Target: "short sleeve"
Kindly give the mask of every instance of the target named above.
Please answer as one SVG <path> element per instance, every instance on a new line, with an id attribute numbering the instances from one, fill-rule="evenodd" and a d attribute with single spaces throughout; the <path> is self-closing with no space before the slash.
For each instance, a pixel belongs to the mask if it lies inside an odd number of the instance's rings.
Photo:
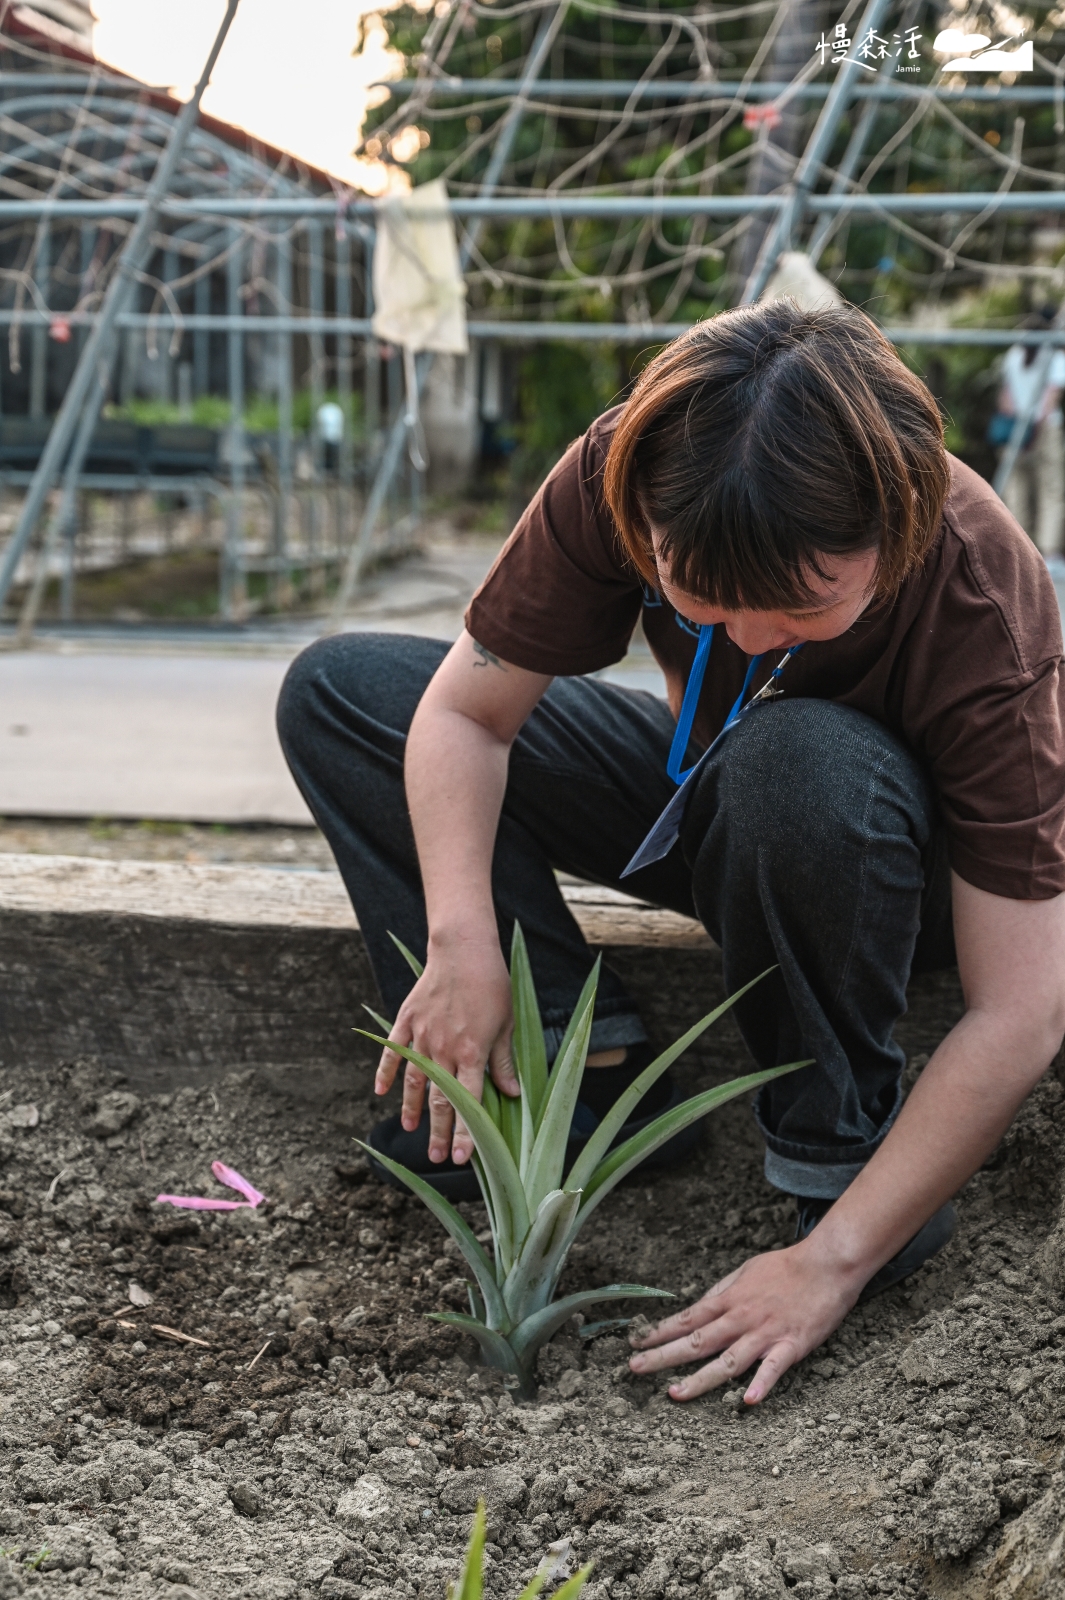
<path id="1" fill-rule="evenodd" d="M 575 676 L 602 669 L 624 657 L 642 604 L 642 591 L 636 572 L 629 566 L 602 493 L 602 474 L 616 410 L 605 415 L 567 451 L 528 507 L 466 611 L 466 626 L 471 635 L 502 659 L 525 669 L 554 676 Z"/>

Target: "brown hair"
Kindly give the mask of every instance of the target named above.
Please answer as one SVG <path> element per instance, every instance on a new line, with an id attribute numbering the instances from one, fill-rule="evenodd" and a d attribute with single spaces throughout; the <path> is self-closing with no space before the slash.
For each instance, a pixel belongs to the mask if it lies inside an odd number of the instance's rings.
<path id="1" fill-rule="evenodd" d="M 654 587 L 659 579 L 649 532 L 653 526 L 675 586 L 725 609 L 789 609 L 812 602 L 811 577 L 827 579 L 821 558 L 877 549 L 876 594 L 889 599 L 924 558 L 936 534 L 950 481 L 940 413 L 927 387 L 909 370 L 870 319 L 852 307 L 806 312 L 788 299 L 728 311 L 699 324 L 662 351 L 644 370 L 616 425 L 605 468 L 604 493 L 628 554 L 641 576 Z"/>

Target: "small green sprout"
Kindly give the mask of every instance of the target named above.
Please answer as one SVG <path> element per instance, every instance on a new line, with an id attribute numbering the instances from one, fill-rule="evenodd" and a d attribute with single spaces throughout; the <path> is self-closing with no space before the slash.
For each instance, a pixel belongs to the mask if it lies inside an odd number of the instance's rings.
<path id="1" fill-rule="evenodd" d="M 553 1299 L 569 1251 L 581 1227 L 606 1195 L 643 1160 L 673 1136 L 724 1103 L 808 1062 L 800 1062 L 753 1073 L 699 1094 L 663 1114 L 612 1150 L 611 1145 L 644 1095 L 676 1059 L 765 974 L 761 974 L 693 1026 L 635 1079 L 597 1126 L 569 1172 L 564 1176 L 568 1137 L 588 1053 L 600 964 L 598 959 L 578 1001 L 549 1075 L 538 1003 L 523 934 L 515 924 L 511 964 L 514 1021 L 513 1058 L 521 1092 L 520 1099 L 502 1095 L 486 1075 L 481 1102 L 442 1067 L 410 1047 L 389 1045 L 442 1091 L 469 1130 L 475 1147 L 472 1162 L 484 1197 L 494 1246 L 490 1258 L 461 1214 L 425 1180 L 377 1150 L 361 1147 L 423 1200 L 460 1247 L 474 1278 L 468 1285 L 471 1314 L 433 1313 L 434 1319 L 451 1324 L 478 1340 L 486 1365 L 502 1370 L 523 1399 L 535 1395 L 533 1369 L 537 1352 L 572 1315 L 602 1301 L 673 1297 L 664 1290 L 618 1283 Z M 393 939 L 417 976 L 423 968 L 409 950 Z M 392 1025 L 367 1007 L 386 1035 Z M 358 1030 L 383 1047 L 387 1037 Z"/>
<path id="2" fill-rule="evenodd" d="M 484 1502 L 479 1501 L 461 1575 L 457 1585 L 449 1585 L 447 1600 L 483 1600 L 483 1559 L 486 1535 L 486 1518 Z M 592 1565 L 588 1564 L 572 1576 L 554 1594 L 551 1600 L 575 1600 L 591 1575 Z M 553 1575 L 549 1568 L 538 1572 L 520 1595 L 519 1600 L 534 1600 L 544 1585 Z"/>

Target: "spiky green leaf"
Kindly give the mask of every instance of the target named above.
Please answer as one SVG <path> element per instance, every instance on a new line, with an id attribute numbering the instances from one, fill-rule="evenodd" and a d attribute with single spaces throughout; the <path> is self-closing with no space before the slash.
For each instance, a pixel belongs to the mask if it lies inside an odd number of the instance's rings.
<path id="1" fill-rule="evenodd" d="M 561 1187 L 571 1124 L 585 1066 L 594 1014 L 595 994 L 593 990 L 552 1070 L 545 1104 L 524 1178 L 525 1191 L 530 1210 L 536 1208 L 548 1193 Z"/>
<path id="2" fill-rule="evenodd" d="M 472 1317 L 460 1312 L 435 1312 L 427 1314 L 428 1319 L 455 1327 L 475 1338 L 479 1345 L 486 1365 L 509 1374 L 516 1379 L 522 1396 L 529 1399 L 535 1392 L 535 1386 L 520 1353 L 516 1352 L 508 1340 Z"/>
<path id="3" fill-rule="evenodd" d="M 496 1329 L 509 1329 L 512 1320 L 507 1313 L 503 1299 L 497 1284 L 493 1264 L 466 1221 L 450 1203 L 421 1177 L 363 1142 L 356 1140 L 361 1148 L 409 1187 L 427 1205 L 458 1245 L 473 1273 L 486 1306 L 489 1325 Z"/>
<path id="4" fill-rule="evenodd" d="M 748 1075 L 695 1096 L 669 1112 L 664 1113 L 645 1129 L 634 1135 L 606 1157 L 589 1179 L 583 1194 L 581 1209 L 572 1229 L 573 1235 L 577 1232 L 588 1214 L 627 1173 L 673 1136 L 721 1105 L 741 1094 L 811 1063 L 802 1061 Z"/>
<path id="5" fill-rule="evenodd" d="M 515 1162 L 520 1167 L 522 1152 L 523 1124 L 525 1117 L 521 1098 L 511 1096 L 499 1091 L 500 1112 L 499 1121 L 500 1130 Z"/>
<path id="6" fill-rule="evenodd" d="M 514 1021 L 513 1050 L 515 1068 L 521 1087 L 526 1113 L 523 1123 L 523 1142 L 521 1154 L 521 1170 L 524 1175 L 547 1088 L 548 1076 L 546 1050 L 538 1003 L 526 945 L 520 925 L 515 922 L 511 950 L 511 978 Z"/>
<path id="7" fill-rule="evenodd" d="M 397 936 L 390 932 L 388 936 L 406 961 L 416 978 L 420 978 L 424 970 L 423 965 Z"/>
<path id="8" fill-rule="evenodd" d="M 582 1590 L 593 1570 L 594 1563 L 588 1563 L 572 1576 L 558 1589 L 553 1592 L 552 1600 L 573 1600 Z M 553 1561 L 544 1571 L 538 1571 L 517 1600 L 536 1600 L 546 1583 L 554 1581 Z M 545 1567 L 546 1562 L 541 1562 L 541 1567 Z"/>
<path id="9" fill-rule="evenodd" d="M 449 1590 L 449 1600 L 482 1600 L 483 1590 L 483 1561 L 486 1536 L 486 1516 L 484 1500 L 479 1500 L 461 1574 L 458 1584 Z"/>
<path id="10" fill-rule="evenodd" d="M 588 1003 L 595 998 L 601 966 L 601 957 L 597 958 L 581 991 L 566 1028 L 553 1064 L 548 1090 L 549 1095 L 558 1065 L 571 1043 L 575 1031 L 583 1016 Z M 537 1129 L 546 1109 L 546 1096 L 537 1120 Z"/>
<path id="11" fill-rule="evenodd" d="M 487 1180 L 494 1219 L 497 1255 L 505 1273 L 512 1266 L 529 1226 L 530 1218 L 518 1169 L 501 1134 L 482 1104 L 451 1074 L 427 1057 L 409 1047 L 392 1044 L 390 1048 L 420 1069 L 442 1092 L 466 1125 L 481 1156 L 484 1176 Z M 364 1030 L 357 1030 L 383 1047 L 387 1041 Z"/>
<path id="12" fill-rule="evenodd" d="M 554 1593 L 551 1600 L 575 1600 L 589 1579 L 593 1570 L 594 1563 L 587 1563 Z"/>
<path id="13" fill-rule="evenodd" d="M 579 1192 L 556 1190 L 545 1197 L 537 1211 L 518 1258 L 503 1284 L 503 1297 L 512 1323 L 516 1324 L 545 1305 L 553 1292 L 564 1261 L 568 1235 L 579 1206 Z"/>
<path id="14" fill-rule="evenodd" d="M 382 1029 L 386 1035 L 390 1034 L 394 1024 L 374 1010 L 372 1007 L 365 1003 L 362 1007 L 368 1014 Z"/>
<path id="15" fill-rule="evenodd" d="M 501 1097 L 495 1085 L 486 1072 L 482 1092 L 482 1103 L 496 1128 L 502 1132 L 500 1105 Z"/>
<path id="16" fill-rule="evenodd" d="M 765 976 L 765 971 L 753 979 L 697 1023 L 649 1065 L 633 1082 L 604 1116 L 575 1163 L 567 1179 L 567 1187 L 585 1188 L 600 1162 L 606 1155 L 614 1139 L 640 1101 L 650 1088 L 684 1051 L 749 990 Z"/>
<path id="17" fill-rule="evenodd" d="M 569 1317 L 601 1301 L 634 1298 L 676 1298 L 670 1292 L 643 1286 L 621 1284 L 573 1294 L 551 1304 L 529 1317 L 510 1334 L 508 1342 L 517 1360 L 530 1365 L 537 1350 L 553 1336 Z"/>

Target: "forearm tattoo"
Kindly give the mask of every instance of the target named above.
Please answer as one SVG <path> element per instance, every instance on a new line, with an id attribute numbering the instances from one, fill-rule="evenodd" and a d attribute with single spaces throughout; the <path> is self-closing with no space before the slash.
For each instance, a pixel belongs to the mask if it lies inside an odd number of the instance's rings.
<path id="1" fill-rule="evenodd" d="M 507 669 L 499 658 L 476 640 L 472 640 L 473 650 L 478 659 L 473 662 L 474 668 L 491 665 L 504 673 Z"/>

